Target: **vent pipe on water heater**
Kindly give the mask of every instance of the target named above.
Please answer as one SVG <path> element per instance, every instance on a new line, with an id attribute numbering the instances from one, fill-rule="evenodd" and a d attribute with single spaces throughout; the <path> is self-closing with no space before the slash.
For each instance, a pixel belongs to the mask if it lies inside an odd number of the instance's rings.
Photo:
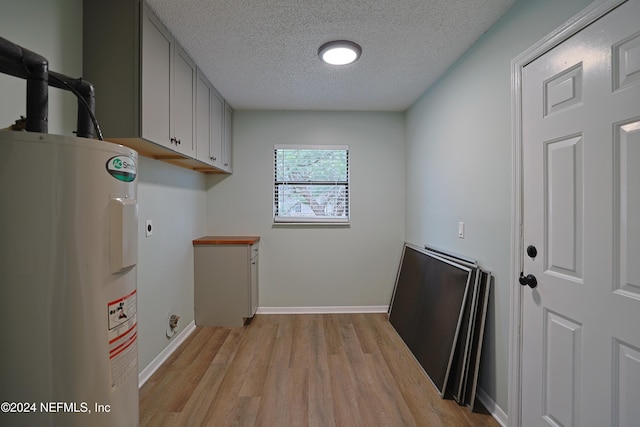
<path id="1" fill-rule="evenodd" d="M 26 129 L 28 131 L 43 133 L 48 133 L 48 61 L 43 57 L 35 53 L 21 47 L 1 37 L 0 38 L 0 72 L 27 80 L 27 106 Z"/>
<path id="2" fill-rule="evenodd" d="M 48 85 L 72 92 L 78 98 L 77 136 L 91 139 L 94 138 L 94 128 L 99 139 L 103 140 L 102 133 L 95 117 L 95 91 L 93 85 L 81 78 L 74 79 L 48 69 L 48 61 L 43 57 L 0 37 L 0 72 L 27 80 L 27 107 L 26 130 L 31 132 L 48 133 Z"/>

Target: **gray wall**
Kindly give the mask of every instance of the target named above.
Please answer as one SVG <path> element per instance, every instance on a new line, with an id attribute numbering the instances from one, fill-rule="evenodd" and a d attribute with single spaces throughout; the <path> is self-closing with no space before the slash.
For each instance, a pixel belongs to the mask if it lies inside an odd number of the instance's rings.
<path id="1" fill-rule="evenodd" d="M 228 177 L 210 177 L 208 183 L 207 206 L 207 229 L 210 234 L 252 234 L 261 235 L 259 307 L 380 306 L 389 304 L 402 247 L 404 235 L 404 128 L 403 113 L 313 112 L 269 111 L 237 111 L 234 118 L 234 174 Z M 272 226 L 273 186 L 273 144 L 346 144 L 350 146 L 351 188 L 351 227 Z"/>
<path id="2" fill-rule="evenodd" d="M 505 412 L 508 406 L 509 309 L 511 222 L 511 179 L 512 175 L 510 64 L 512 59 L 589 4 L 591 0 L 520 0 L 406 112 L 406 171 L 407 177 L 406 240 L 418 244 L 428 244 L 475 258 L 495 275 L 490 303 L 480 382 L 481 387 Z M 458 221 L 465 222 L 465 238 L 457 238 Z"/>
<path id="3" fill-rule="evenodd" d="M 138 292 L 138 324 L 139 370 L 143 369 L 170 343 L 165 335 L 170 314 L 180 315 L 179 332 L 193 320 L 193 252 L 191 240 L 206 233 L 206 192 L 204 175 L 146 158 L 140 158 L 138 171 L 139 231 Z M 0 16 L 0 36 L 37 53 L 48 59 L 52 70 L 74 77 L 82 75 L 82 0 L 21 0 L 4 2 Z M 25 113 L 25 80 L 0 74 L 0 128 L 5 128 Z M 68 92 L 50 88 L 49 133 L 71 135 L 76 126 L 76 98 Z M 153 219 L 154 235 L 148 239 L 144 237 L 144 219 Z"/>
<path id="4" fill-rule="evenodd" d="M 166 335 L 170 314 L 180 315 L 178 334 L 194 319 L 193 272 L 193 251 L 192 240 L 205 234 L 206 228 L 206 193 L 205 189 L 206 177 L 202 174 L 150 159 L 141 157 L 139 163 L 138 199 L 139 203 L 139 251 L 138 274 L 139 348 L 139 370 L 144 369 L 170 342 Z M 146 238 L 144 230 L 145 219 L 153 220 L 153 236 Z"/>

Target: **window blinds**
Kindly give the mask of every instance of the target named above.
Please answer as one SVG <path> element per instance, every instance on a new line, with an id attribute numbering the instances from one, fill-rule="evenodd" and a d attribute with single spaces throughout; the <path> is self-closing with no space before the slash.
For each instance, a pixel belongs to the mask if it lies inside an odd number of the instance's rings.
<path id="1" fill-rule="evenodd" d="M 274 223 L 349 223 L 349 147 L 342 145 L 310 146 L 282 145 L 274 145 Z"/>

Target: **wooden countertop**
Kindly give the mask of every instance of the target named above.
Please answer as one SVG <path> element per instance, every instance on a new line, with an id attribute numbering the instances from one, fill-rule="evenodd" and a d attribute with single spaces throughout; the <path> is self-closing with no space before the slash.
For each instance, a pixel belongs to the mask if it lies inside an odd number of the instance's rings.
<path id="1" fill-rule="evenodd" d="M 260 240 L 260 236 L 204 236 L 197 239 L 193 240 L 193 245 L 213 245 L 236 244 L 241 244 L 252 245 L 256 243 Z"/>

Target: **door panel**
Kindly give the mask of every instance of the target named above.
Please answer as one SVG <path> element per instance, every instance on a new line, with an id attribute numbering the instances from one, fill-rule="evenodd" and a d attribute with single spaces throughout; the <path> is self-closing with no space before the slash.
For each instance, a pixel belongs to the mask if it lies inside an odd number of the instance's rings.
<path id="1" fill-rule="evenodd" d="M 570 107 L 580 105 L 582 101 L 582 62 L 575 66 L 563 71 L 556 76 L 552 77 L 544 83 L 545 107 L 545 116 L 555 113 Z"/>
<path id="2" fill-rule="evenodd" d="M 582 345 L 581 339 L 582 327 L 579 323 L 551 311 L 546 311 L 544 329 L 544 407 L 543 411 L 544 417 L 549 425 L 573 426 L 578 424 L 581 385 Z"/>
<path id="3" fill-rule="evenodd" d="M 614 57 L 613 64 L 614 89 L 621 89 L 630 85 L 637 84 L 640 80 L 640 33 L 637 33 L 615 45 L 613 52 Z"/>
<path id="4" fill-rule="evenodd" d="M 619 402 L 614 407 L 614 425 L 627 426 L 632 426 L 637 424 L 640 419 L 640 406 L 637 399 L 640 394 L 640 350 L 616 339 L 614 343 L 615 360 L 614 387 L 613 385 L 614 397 L 614 402 Z"/>
<path id="5" fill-rule="evenodd" d="M 640 416 L 640 249 L 640 70 L 640 0 L 629 0 L 606 15 L 524 67 L 522 77 L 523 111 L 523 246 L 535 245 L 539 251 L 536 257 L 524 256 L 524 274 L 536 275 L 538 287 L 522 289 L 522 426 L 637 426 Z"/>
<path id="6" fill-rule="evenodd" d="M 545 213 L 546 233 L 545 246 L 547 250 L 546 268 L 549 273 L 553 272 L 570 276 L 578 280 L 582 281 L 582 220 L 583 215 L 582 196 L 583 191 L 582 172 L 582 136 L 575 136 L 550 142 L 544 145 L 545 155 Z"/>
<path id="7" fill-rule="evenodd" d="M 618 276 L 615 281 L 616 287 L 623 295 L 640 298 L 640 237 L 640 119 L 616 126 L 615 137 L 615 162 L 618 172 L 614 193 L 618 195 L 615 235 L 619 237 L 618 245 L 615 249 L 619 260 Z"/>

